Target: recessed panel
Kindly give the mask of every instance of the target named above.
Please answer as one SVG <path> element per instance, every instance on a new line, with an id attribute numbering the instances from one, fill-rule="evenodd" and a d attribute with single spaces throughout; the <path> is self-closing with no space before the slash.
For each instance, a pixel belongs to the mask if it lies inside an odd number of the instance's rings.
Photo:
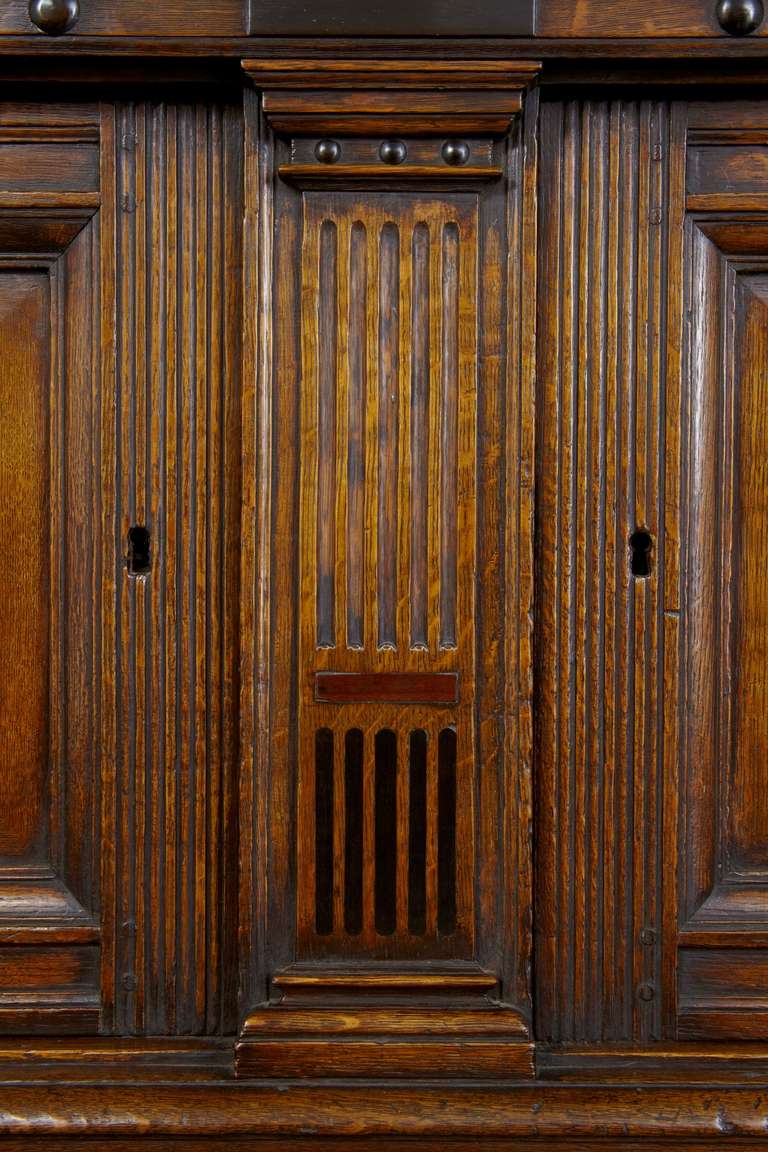
<path id="1" fill-rule="evenodd" d="M 49 410 L 50 374 L 49 278 L 43 272 L 0 272 L 0 540 L 3 554 L 0 560 L 0 810 L 13 817 L 0 819 L 0 860 L 27 860 L 41 851 L 44 839 L 43 808 L 49 760 L 49 706 L 51 569 Z"/>
<path id="2" fill-rule="evenodd" d="M 734 456 L 734 538 L 732 664 L 734 671 L 734 750 L 730 797 L 731 830 L 729 870 L 768 869 L 768 379 L 764 368 L 768 359 L 768 274 L 742 276 L 737 279 L 734 342 L 735 357 L 734 406 L 736 442 Z"/>

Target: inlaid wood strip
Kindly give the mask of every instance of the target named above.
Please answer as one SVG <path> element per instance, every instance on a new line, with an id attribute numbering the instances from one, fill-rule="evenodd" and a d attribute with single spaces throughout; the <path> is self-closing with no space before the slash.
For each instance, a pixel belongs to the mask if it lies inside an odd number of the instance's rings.
<path id="1" fill-rule="evenodd" d="M 457 673 L 397 673 L 364 673 L 318 672 L 314 676 L 315 699 L 320 702 L 343 704 L 380 701 L 397 703 L 454 704 L 459 703 L 459 681 Z"/>

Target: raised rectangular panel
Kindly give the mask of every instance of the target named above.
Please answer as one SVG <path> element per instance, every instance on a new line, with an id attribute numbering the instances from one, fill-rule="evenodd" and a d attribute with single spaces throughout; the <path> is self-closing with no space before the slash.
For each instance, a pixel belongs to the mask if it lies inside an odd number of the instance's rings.
<path id="1" fill-rule="evenodd" d="M 687 272 L 691 316 L 688 397 L 690 416 L 686 498 L 688 506 L 684 614 L 684 689 L 683 802 L 684 840 L 679 937 L 679 1033 L 688 1038 L 765 1036 L 768 1032 L 768 984 L 766 980 L 766 935 L 768 931 L 768 850 L 765 831 L 768 748 L 768 694 L 765 671 L 768 648 L 768 605 L 765 576 L 768 553 L 768 426 L 766 418 L 764 363 L 768 347 L 768 219 L 761 216 L 742 217 L 736 211 L 716 216 L 692 216 L 688 223 Z M 726 171 L 721 195 L 727 196 L 730 185 Z"/>
<path id="2" fill-rule="evenodd" d="M 50 1034 L 97 1031 L 99 1024 L 99 847 L 98 774 L 100 759 L 101 591 L 99 580 L 101 543 L 99 418 L 100 386 L 96 311 L 99 241 L 95 198 L 87 191 L 74 196 L 65 190 L 3 205 L 0 240 L 0 530 L 4 551 L 0 574 L 0 803 L 4 814 L 0 836 L 0 1031 Z M 93 139 L 94 122 L 70 132 Z M 36 126 L 17 125 L 18 134 L 40 135 Z"/>

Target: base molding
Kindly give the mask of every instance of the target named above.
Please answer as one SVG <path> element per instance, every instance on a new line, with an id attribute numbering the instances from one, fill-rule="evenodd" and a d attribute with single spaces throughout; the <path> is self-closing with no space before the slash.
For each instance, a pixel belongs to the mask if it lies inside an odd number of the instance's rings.
<path id="1" fill-rule="evenodd" d="M 600 1147 L 631 1148 L 633 1141 L 646 1148 L 698 1146 L 717 1148 L 757 1141 L 764 1147 L 768 1141 L 768 1096 L 758 1088 L 663 1085 L 648 1086 L 532 1084 L 471 1086 L 447 1083 L 410 1085 L 281 1083 L 250 1085 L 230 1081 L 190 1083 L 0 1084 L 0 1133 L 4 1148 L 23 1138 L 66 1140 L 71 1149 L 75 1138 L 101 1148 L 107 1143 L 133 1140 L 149 1148 L 153 1139 L 167 1149 L 192 1141 L 216 1139 L 216 1146 L 262 1140 L 264 1147 L 284 1148 L 310 1140 L 314 1149 L 337 1149 L 368 1141 L 392 1152 L 398 1140 L 410 1140 L 410 1148 L 439 1148 L 449 1142 L 504 1147 Z"/>
<path id="2" fill-rule="evenodd" d="M 519 1012 L 497 1000 L 497 978 L 474 967 L 441 971 L 385 972 L 368 971 L 338 972 L 308 968 L 287 971 L 274 978 L 275 1001 L 248 1014 L 236 1050 L 237 1076 L 295 1079 L 314 1078 L 513 1080 L 534 1078 L 533 1048 L 526 1023 Z"/>

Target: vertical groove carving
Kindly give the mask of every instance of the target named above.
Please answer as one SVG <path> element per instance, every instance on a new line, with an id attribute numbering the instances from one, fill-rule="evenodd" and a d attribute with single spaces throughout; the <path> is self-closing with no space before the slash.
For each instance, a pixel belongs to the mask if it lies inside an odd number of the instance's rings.
<path id="1" fill-rule="evenodd" d="M 397 777 L 398 773 L 397 738 L 391 729 L 383 729 L 375 735 L 375 824 L 376 834 L 375 857 L 375 924 L 377 932 L 384 936 L 395 931 L 397 911 L 396 875 L 397 871 Z"/>
<path id="2" fill-rule="evenodd" d="M 118 722 L 115 949 L 105 951 L 116 993 L 115 1026 L 129 1032 L 205 1033 L 231 1028 L 233 1004 L 222 975 L 232 964 L 234 897 L 234 776 L 236 750 L 239 471 L 237 387 L 241 197 L 239 112 L 207 105 L 130 104 L 118 107 L 113 168 L 117 250 L 116 329 L 118 500 L 115 529 L 121 551 L 129 523 L 145 524 L 152 533 L 154 565 L 146 578 L 128 581 L 121 565 L 117 570 Z"/>
<path id="3" fill-rule="evenodd" d="M 473 836 L 473 610 L 476 436 L 476 207 L 471 196 L 459 203 L 390 196 L 375 203 L 342 193 L 305 197 L 302 251 L 302 440 L 300 489 L 302 590 L 301 667 L 298 870 L 306 880 L 298 896 L 300 946 L 312 954 L 427 955 L 466 956 L 472 936 Z M 373 701 L 356 706 L 354 714 L 314 697 L 314 672 L 458 672 L 461 703 L 427 711 L 416 705 L 385 708 Z M 315 733 L 329 729 L 334 741 L 333 909 L 320 932 L 318 913 L 325 877 L 316 873 L 320 863 Z M 438 733 L 451 729 L 454 748 L 452 840 L 441 843 L 438 825 Z M 423 729 L 426 743 L 411 779 L 412 732 Z M 448 913 L 438 912 L 441 890 Z"/>
<path id="4" fill-rule="evenodd" d="M 410 603 L 410 642 L 412 648 L 428 648 L 429 549 L 428 527 L 429 507 L 429 459 L 430 453 L 429 420 L 430 313 L 429 264 L 430 255 L 429 230 L 426 224 L 418 223 L 413 231 L 412 250 L 412 351 L 411 374 L 411 435 L 410 440 L 411 476 Z"/>
<path id="5" fill-rule="evenodd" d="M 351 729 L 345 735 L 345 834 L 344 857 L 344 927 L 346 932 L 355 935 L 363 929 L 363 832 L 364 810 L 363 787 L 363 732 L 359 729 Z"/>
<path id="6" fill-rule="evenodd" d="M 334 800 L 334 735 L 328 728 L 322 728 L 316 733 L 315 742 L 315 875 L 316 879 L 315 902 L 315 930 L 320 935 L 327 935 L 333 931 L 334 923 L 333 891 L 334 885 L 334 834 L 336 830 Z"/>
<path id="7" fill-rule="evenodd" d="M 410 780 L 409 791 L 409 835 L 408 920 L 409 930 L 415 934 L 423 934 L 426 927 L 426 852 L 427 830 L 427 776 L 426 771 L 427 735 L 424 730 L 416 730 L 410 734 L 409 761 Z"/>
<path id="8" fill-rule="evenodd" d="M 456 734 L 452 729 L 442 729 L 438 739 L 438 927 L 441 933 L 449 934 L 455 930 L 456 919 Z"/>
<path id="9" fill-rule="evenodd" d="M 540 195 L 539 409 L 543 414 L 538 447 L 538 623 L 537 627 L 539 800 L 539 1015 L 541 1036 L 554 1041 L 648 1039 L 659 1036 L 659 950 L 646 942 L 660 936 L 660 706 L 658 650 L 662 641 L 662 578 L 632 581 L 626 541 L 639 524 L 657 536 L 662 523 L 663 471 L 660 449 L 663 422 L 665 301 L 664 252 L 669 195 L 669 109 L 661 103 L 572 103 L 543 105 Z M 642 984 L 651 996 L 637 997 Z"/>
<path id="10" fill-rule="evenodd" d="M 318 356 L 318 415 L 317 458 L 318 480 L 317 519 L 317 643 L 319 647 L 333 647 L 336 641 L 335 620 L 336 557 L 335 552 L 336 499 L 337 381 L 337 290 L 338 284 L 337 261 L 337 230 L 334 222 L 324 222 L 320 233 L 319 265 L 318 330 L 317 338 Z"/>
<path id="11" fill-rule="evenodd" d="M 378 480 L 378 504 L 377 521 L 378 537 L 377 560 L 378 594 L 378 646 L 395 648 L 397 643 L 396 610 L 397 606 L 398 538 L 398 469 L 399 397 L 400 281 L 399 232 L 395 225 L 386 222 L 380 236 L 378 314 L 379 319 Z"/>
<path id="12" fill-rule="evenodd" d="M 347 478 L 347 542 L 346 547 L 347 581 L 347 646 L 359 650 L 364 644 L 365 562 L 364 540 L 365 532 L 365 416 L 367 401 L 367 235 L 365 225 L 357 221 L 352 225 L 350 246 L 348 357 L 348 455 Z"/>
<path id="13" fill-rule="evenodd" d="M 459 235 L 455 224 L 447 224 L 443 230 L 442 243 L 442 380 L 440 406 L 440 474 L 440 646 L 446 648 L 456 647 L 458 450 L 459 380 Z"/>

